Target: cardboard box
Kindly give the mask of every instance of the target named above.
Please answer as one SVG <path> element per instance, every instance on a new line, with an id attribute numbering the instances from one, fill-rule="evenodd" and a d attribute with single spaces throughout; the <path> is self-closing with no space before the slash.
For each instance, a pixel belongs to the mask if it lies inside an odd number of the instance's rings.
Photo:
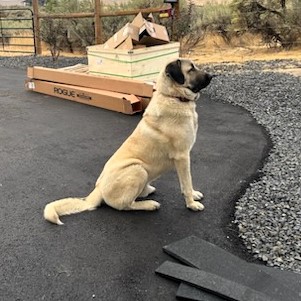
<path id="1" fill-rule="evenodd" d="M 155 81 L 163 66 L 167 64 L 170 61 L 179 57 L 179 52 L 180 44 L 177 42 L 172 42 L 167 44 L 129 50 L 123 49 L 103 49 L 102 45 L 91 46 L 87 47 L 88 58 L 89 74 L 98 75 L 120 79 L 123 78 L 147 81 Z"/>
<path id="2" fill-rule="evenodd" d="M 141 13 L 139 13 L 133 20 L 131 24 L 133 25 L 137 28 L 139 28 L 139 39 L 138 44 L 142 44 L 147 46 L 151 46 L 165 44 L 170 42 L 170 41 L 166 27 L 155 23 L 153 21 L 151 22 L 144 19 Z M 150 19 L 154 20 L 153 15 L 149 15 Z"/>
<path id="3" fill-rule="evenodd" d="M 170 42 L 167 30 L 164 26 L 156 24 L 151 22 L 145 21 L 143 26 L 140 29 L 139 40 L 139 44 L 142 44 L 148 46 L 158 45 L 165 44 Z"/>
<path id="4" fill-rule="evenodd" d="M 149 46 L 160 45 L 165 44 L 170 42 L 167 30 L 164 26 L 154 23 L 154 19 L 151 13 L 148 18 L 151 21 L 145 20 L 140 12 L 133 20 L 131 23 L 128 23 L 101 46 L 105 49 L 125 49 L 129 50 L 134 49 L 134 45 L 142 45 Z"/>
<path id="5" fill-rule="evenodd" d="M 131 37 L 130 36 L 126 38 L 120 45 L 115 48 L 117 49 L 124 49 L 129 50 L 134 49 L 133 41 Z"/>
<path id="6" fill-rule="evenodd" d="M 116 33 L 108 40 L 103 44 L 103 48 L 106 49 L 114 49 L 116 48 L 128 38 L 129 38 L 133 41 L 139 42 L 139 28 L 132 24 L 128 23 L 125 26 Z"/>
<path id="7" fill-rule="evenodd" d="M 147 21 L 149 21 L 155 23 L 155 19 L 153 14 L 151 12 L 147 17 Z"/>
<path id="8" fill-rule="evenodd" d="M 136 15 L 134 19 L 132 20 L 131 24 L 139 28 L 140 29 L 144 24 L 145 18 L 144 20 L 143 16 L 141 12 L 140 13 Z"/>
<path id="9" fill-rule="evenodd" d="M 117 79 L 99 76 L 95 76 L 85 73 L 81 73 L 81 71 L 86 70 L 83 65 L 71 67 L 59 69 L 55 69 L 40 67 L 29 67 L 27 70 L 27 74 L 28 78 L 41 80 L 84 87 L 110 91 L 128 94 L 132 94 L 145 97 L 152 97 L 153 93 L 153 85 L 151 84 L 140 81 L 136 81 L 124 79 Z M 80 73 L 76 71 L 81 70 Z"/>
<path id="10" fill-rule="evenodd" d="M 26 88 L 29 90 L 65 99 L 77 102 L 94 106 L 128 114 L 133 114 L 142 111 L 142 105 L 140 99 L 134 95 L 130 95 L 126 94 L 90 88 L 87 88 L 57 83 L 44 81 L 35 79 L 31 79 L 26 82 Z"/>

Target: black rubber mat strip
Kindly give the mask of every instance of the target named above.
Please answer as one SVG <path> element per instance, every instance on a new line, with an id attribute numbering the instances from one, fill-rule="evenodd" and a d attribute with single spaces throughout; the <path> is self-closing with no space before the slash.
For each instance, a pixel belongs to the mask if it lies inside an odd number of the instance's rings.
<path id="1" fill-rule="evenodd" d="M 215 295 L 209 292 L 203 290 L 196 287 L 194 287 L 185 283 L 181 283 L 177 291 L 176 295 L 178 299 L 190 300 L 195 301 L 222 301 L 227 300 L 223 298 L 223 297 Z"/>
<path id="2" fill-rule="evenodd" d="M 217 295 L 223 297 L 227 300 L 236 301 L 279 301 L 275 298 L 271 298 L 267 295 L 257 291 L 249 287 L 208 272 L 176 263 L 165 261 L 156 271 L 156 273 L 169 278 L 173 279 L 177 281 L 182 281 Z"/>
<path id="3" fill-rule="evenodd" d="M 262 266 L 249 263 L 220 248 L 217 246 L 194 236 L 190 236 L 182 240 L 173 243 L 164 247 L 164 251 L 171 255 L 175 258 L 191 266 L 219 276 L 251 288 L 256 291 L 260 292 L 272 298 L 283 301 L 300 301 L 301 299 L 297 291 L 294 290 L 290 287 L 285 286 L 282 281 L 280 281 L 263 270 Z"/>

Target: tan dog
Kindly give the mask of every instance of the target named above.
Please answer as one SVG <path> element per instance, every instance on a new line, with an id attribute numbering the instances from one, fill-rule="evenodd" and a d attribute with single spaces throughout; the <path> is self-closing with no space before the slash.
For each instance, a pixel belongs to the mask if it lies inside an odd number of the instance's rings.
<path id="1" fill-rule="evenodd" d="M 196 112 L 196 101 L 199 97 L 199 91 L 204 88 L 210 83 L 212 76 L 200 70 L 189 60 L 179 59 L 168 64 L 160 74 L 157 82 L 156 91 L 140 122 L 130 136 L 107 162 L 95 185 L 95 189 L 85 198 L 68 198 L 55 201 L 46 205 L 44 212 L 45 220 L 61 225 L 59 216 L 82 212 L 88 210 L 94 210 L 104 202 L 108 205 L 119 210 L 157 210 L 161 205 L 153 200 L 135 201 L 139 197 L 145 197 L 154 192 L 155 188 L 149 184 L 166 171 L 175 167 L 179 178 L 181 190 L 185 198 L 186 206 L 195 211 L 203 210 L 204 206 L 198 201 L 203 197 L 202 193 L 193 189 L 190 167 L 190 152 L 195 142 L 198 125 L 198 116 Z"/>

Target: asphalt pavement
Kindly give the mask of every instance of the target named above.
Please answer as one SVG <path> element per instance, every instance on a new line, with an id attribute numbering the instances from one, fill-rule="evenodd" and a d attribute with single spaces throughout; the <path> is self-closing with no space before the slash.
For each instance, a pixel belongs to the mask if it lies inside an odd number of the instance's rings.
<path id="1" fill-rule="evenodd" d="M 103 165 L 131 132 L 141 118 L 141 114 L 130 116 L 80 104 L 24 90 L 25 71 L 0 68 L 0 254 L 0 300 L 115 300 L 144 300 L 175 300 L 176 284 L 155 274 L 156 268 L 169 257 L 162 251 L 163 246 L 191 235 L 207 240 L 244 259 L 253 261 L 238 238 L 236 227 L 232 224 L 235 202 L 243 192 L 248 183 L 256 178 L 270 147 L 270 142 L 263 128 L 257 124 L 250 114 L 242 108 L 217 102 L 206 97 L 206 89 L 198 102 L 199 128 L 197 140 L 191 155 L 193 180 L 195 188 L 204 192 L 205 211 L 193 212 L 185 208 L 175 171 L 164 175 L 153 184 L 158 189 L 153 198 L 161 203 L 161 208 L 156 212 L 119 212 L 104 205 L 96 211 L 63 217 L 64 226 L 57 226 L 44 221 L 42 214 L 44 206 L 52 200 L 69 196 L 85 196 L 91 191 Z"/>

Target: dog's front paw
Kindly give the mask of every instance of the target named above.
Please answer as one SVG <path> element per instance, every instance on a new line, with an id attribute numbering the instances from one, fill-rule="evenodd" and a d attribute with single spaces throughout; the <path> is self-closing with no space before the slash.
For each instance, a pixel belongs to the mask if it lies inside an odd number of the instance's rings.
<path id="1" fill-rule="evenodd" d="M 199 191 L 194 190 L 193 193 L 193 199 L 195 200 L 199 200 L 203 198 L 204 197 L 202 193 Z"/>
<path id="2" fill-rule="evenodd" d="M 194 211 L 200 211 L 204 210 L 204 205 L 202 203 L 195 201 L 193 201 L 186 205 L 187 207 L 188 208 Z"/>

